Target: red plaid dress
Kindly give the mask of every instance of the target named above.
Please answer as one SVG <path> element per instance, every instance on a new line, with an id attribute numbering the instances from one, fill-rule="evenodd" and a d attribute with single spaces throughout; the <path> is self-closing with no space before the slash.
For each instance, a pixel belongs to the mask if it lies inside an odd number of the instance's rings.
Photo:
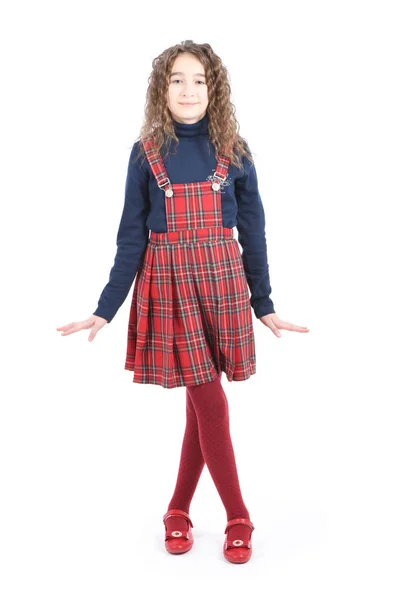
<path id="1" fill-rule="evenodd" d="M 248 288 L 239 246 L 232 229 L 222 226 L 220 182 L 225 180 L 230 162 L 227 156 L 220 154 L 213 180 L 180 184 L 170 182 L 160 153 L 156 151 L 151 138 L 144 138 L 143 145 L 153 174 L 159 187 L 164 190 L 167 226 L 167 232 L 151 232 L 145 252 L 136 275 L 129 318 L 125 370 L 134 371 L 133 382 L 155 384 L 168 388 L 205 383 L 214 380 L 222 369 L 229 380 L 245 380 L 257 371 L 252 315 Z"/>

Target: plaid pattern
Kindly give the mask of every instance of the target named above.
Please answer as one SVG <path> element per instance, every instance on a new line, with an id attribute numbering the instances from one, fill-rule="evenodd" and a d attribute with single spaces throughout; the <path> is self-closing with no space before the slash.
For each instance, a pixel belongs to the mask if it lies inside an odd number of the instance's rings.
<path id="1" fill-rule="evenodd" d="M 125 369 L 134 371 L 133 382 L 156 384 L 168 388 L 206 383 L 216 378 L 221 370 L 225 371 L 228 381 L 247 379 L 256 372 L 255 344 L 249 293 L 239 246 L 232 229 L 222 227 L 221 190 L 213 190 L 211 181 L 171 185 L 160 154 L 155 151 L 150 137 L 143 141 L 147 158 L 159 186 L 174 191 L 171 197 L 165 196 L 168 232 L 151 232 L 145 252 L 136 275 L 129 318 Z M 229 157 L 220 154 L 215 174 L 223 179 L 226 175 L 229 164 Z"/>

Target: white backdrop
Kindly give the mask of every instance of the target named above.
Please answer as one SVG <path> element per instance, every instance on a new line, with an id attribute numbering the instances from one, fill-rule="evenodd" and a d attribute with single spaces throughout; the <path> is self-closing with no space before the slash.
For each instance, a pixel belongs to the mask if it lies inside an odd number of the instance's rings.
<path id="1" fill-rule="evenodd" d="M 1 129 L 2 365 L 0 419 L 0 596 L 5 599 L 130 599 L 140 592 L 142 598 L 223 593 L 232 598 L 267 597 L 274 599 L 399 598 L 398 401 L 398 302 L 399 104 L 399 23 L 395 2 L 335 1 L 216 3 L 58 2 L 4 4 L 1 11 L 2 88 Z M 123 370 L 131 292 L 115 318 L 89 343 L 89 331 L 62 337 L 55 327 L 87 318 L 95 309 L 113 263 L 130 149 L 140 129 L 151 61 L 166 48 L 185 39 L 210 43 L 229 70 L 240 131 L 253 149 L 265 213 L 272 296 L 279 317 L 311 329 L 305 334 L 283 331 L 280 339 L 254 317 L 258 372 L 245 382 L 222 382 L 230 404 L 231 431 L 243 496 L 255 526 L 253 558 L 244 566 L 231 565 L 222 556 L 226 514 L 206 466 L 191 506 L 195 546 L 187 555 L 170 556 L 164 548 L 163 516 L 175 485 L 185 421 L 185 389 L 132 384 L 133 373 Z"/>

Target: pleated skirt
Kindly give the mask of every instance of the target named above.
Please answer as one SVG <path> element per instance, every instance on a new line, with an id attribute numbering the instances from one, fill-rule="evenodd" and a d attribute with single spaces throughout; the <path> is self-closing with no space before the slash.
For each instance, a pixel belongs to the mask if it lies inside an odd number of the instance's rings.
<path id="1" fill-rule="evenodd" d="M 125 369 L 134 372 L 133 382 L 160 385 L 167 388 L 205 383 L 214 380 L 222 370 L 229 381 L 247 379 L 256 372 L 255 346 L 252 315 L 248 288 L 239 246 L 232 229 L 220 226 L 201 229 L 188 229 L 163 233 L 151 232 L 145 252 L 136 274 L 129 317 Z"/>

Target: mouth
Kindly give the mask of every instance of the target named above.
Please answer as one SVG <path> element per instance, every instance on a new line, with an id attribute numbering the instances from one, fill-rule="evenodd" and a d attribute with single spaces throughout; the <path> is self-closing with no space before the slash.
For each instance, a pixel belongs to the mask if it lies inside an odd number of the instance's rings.
<path id="1" fill-rule="evenodd" d="M 193 106 L 197 104 L 195 103 L 180 103 L 180 105 L 185 106 Z"/>

